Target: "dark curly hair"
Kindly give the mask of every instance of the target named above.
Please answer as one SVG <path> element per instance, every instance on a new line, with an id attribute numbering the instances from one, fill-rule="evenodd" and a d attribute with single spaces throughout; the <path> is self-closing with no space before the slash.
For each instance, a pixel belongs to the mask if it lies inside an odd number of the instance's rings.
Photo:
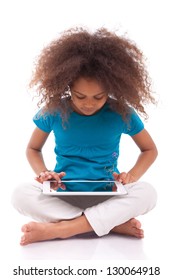
<path id="1" fill-rule="evenodd" d="M 133 107 L 139 113 L 147 117 L 147 113 L 145 112 L 144 105 L 148 103 L 155 103 L 155 100 L 151 93 L 151 81 L 146 69 L 144 56 L 135 43 L 124 37 L 116 35 L 114 32 L 110 32 L 104 28 L 99 29 L 92 33 L 85 29 L 81 28 L 75 28 L 66 31 L 57 39 L 53 41 L 46 47 L 42 51 L 36 62 L 32 79 L 30 83 L 30 88 L 35 87 L 39 99 L 38 106 L 44 105 L 44 112 L 53 113 L 59 111 L 64 119 L 68 116 L 70 109 L 68 98 L 63 98 L 68 96 L 68 88 L 72 85 L 74 81 L 80 77 L 84 77 L 93 78 L 103 85 L 109 94 L 108 102 L 110 103 L 111 108 L 125 117 L 129 111 L 129 107 Z"/>

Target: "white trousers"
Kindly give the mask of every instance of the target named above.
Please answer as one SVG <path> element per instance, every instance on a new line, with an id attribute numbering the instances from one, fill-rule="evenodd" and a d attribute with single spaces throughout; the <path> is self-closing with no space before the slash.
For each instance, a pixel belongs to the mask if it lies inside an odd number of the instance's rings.
<path id="1" fill-rule="evenodd" d="M 33 184 L 23 183 L 15 189 L 12 196 L 12 204 L 18 211 L 24 215 L 31 217 L 35 220 L 43 222 L 57 222 L 61 220 L 68 220 L 76 218 L 84 214 L 93 229 L 98 236 L 102 236 L 108 234 L 112 228 L 125 222 L 130 219 L 146 213 L 154 207 L 156 203 L 157 197 L 155 189 L 149 184 L 145 182 L 137 182 L 126 185 L 129 194 L 122 196 L 59 196 L 61 197 L 53 196 L 49 196 L 42 193 L 42 184 L 36 182 Z"/>

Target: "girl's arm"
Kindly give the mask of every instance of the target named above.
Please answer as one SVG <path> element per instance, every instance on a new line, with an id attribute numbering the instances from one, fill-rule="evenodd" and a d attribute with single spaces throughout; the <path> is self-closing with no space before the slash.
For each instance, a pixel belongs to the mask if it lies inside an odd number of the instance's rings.
<path id="1" fill-rule="evenodd" d="M 149 168 L 155 160 L 158 154 L 158 152 L 155 144 L 150 135 L 147 131 L 146 128 L 139 133 L 133 136 L 132 138 L 136 144 L 139 148 L 141 152 L 134 166 L 129 172 L 129 173 L 133 175 L 136 180 L 138 180 Z"/>
<path id="2" fill-rule="evenodd" d="M 145 173 L 155 160 L 157 156 L 158 152 L 155 144 L 150 135 L 145 128 L 141 132 L 131 137 L 139 148 L 141 152 L 135 164 L 127 173 L 125 172 L 120 173 L 119 175 L 115 173 L 114 174 L 115 179 L 123 183 L 124 184 L 130 183 L 138 180 Z"/>
<path id="3" fill-rule="evenodd" d="M 45 165 L 42 153 L 42 149 L 49 135 L 50 134 L 46 133 L 38 128 L 35 128 L 35 129 L 32 134 L 26 149 L 26 155 L 29 162 L 32 168 L 37 175 L 39 175 L 42 171 L 46 171 L 47 169 L 46 165 Z"/>
<path id="4" fill-rule="evenodd" d="M 43 158 L 42 149 L 49 135 L 49 133 L 46 133 L 38 128 L 35 128 L 30 139 L 26 149 L 26 155 L 29 162 L 32 168 L 37 175 L 37 177 L 35 178 L 37 181 L 42 183 L 42 182 L 50 179 L 54 179 L 58 181 L 64 176 L 65 176 L 65 173 L 64 172 L 58 173 L 52 171 L 48 171 Z"/>

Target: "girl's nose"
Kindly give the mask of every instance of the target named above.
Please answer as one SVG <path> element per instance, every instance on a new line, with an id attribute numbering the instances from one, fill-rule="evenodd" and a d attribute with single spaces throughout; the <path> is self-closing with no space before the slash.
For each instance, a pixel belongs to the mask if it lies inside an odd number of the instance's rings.
<path id="1" fill-rule="evenodd" d="M 89 109 L 95 107 L 95 102 L 91 100 L 89 102 L 88 100 L 85 104 L 85 107 Z"/>

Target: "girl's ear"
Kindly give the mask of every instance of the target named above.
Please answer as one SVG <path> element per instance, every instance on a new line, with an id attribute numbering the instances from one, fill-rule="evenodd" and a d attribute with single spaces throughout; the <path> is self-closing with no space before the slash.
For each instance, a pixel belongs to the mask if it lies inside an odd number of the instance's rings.
<path id="1" fill-rule="evenodd" d="M 69 85 L 68 84 L 64 91 L 61 95 L 61 98 L 64 98 L 71 99 L 72 94 L 71 96 L 71 90 Z"/>

